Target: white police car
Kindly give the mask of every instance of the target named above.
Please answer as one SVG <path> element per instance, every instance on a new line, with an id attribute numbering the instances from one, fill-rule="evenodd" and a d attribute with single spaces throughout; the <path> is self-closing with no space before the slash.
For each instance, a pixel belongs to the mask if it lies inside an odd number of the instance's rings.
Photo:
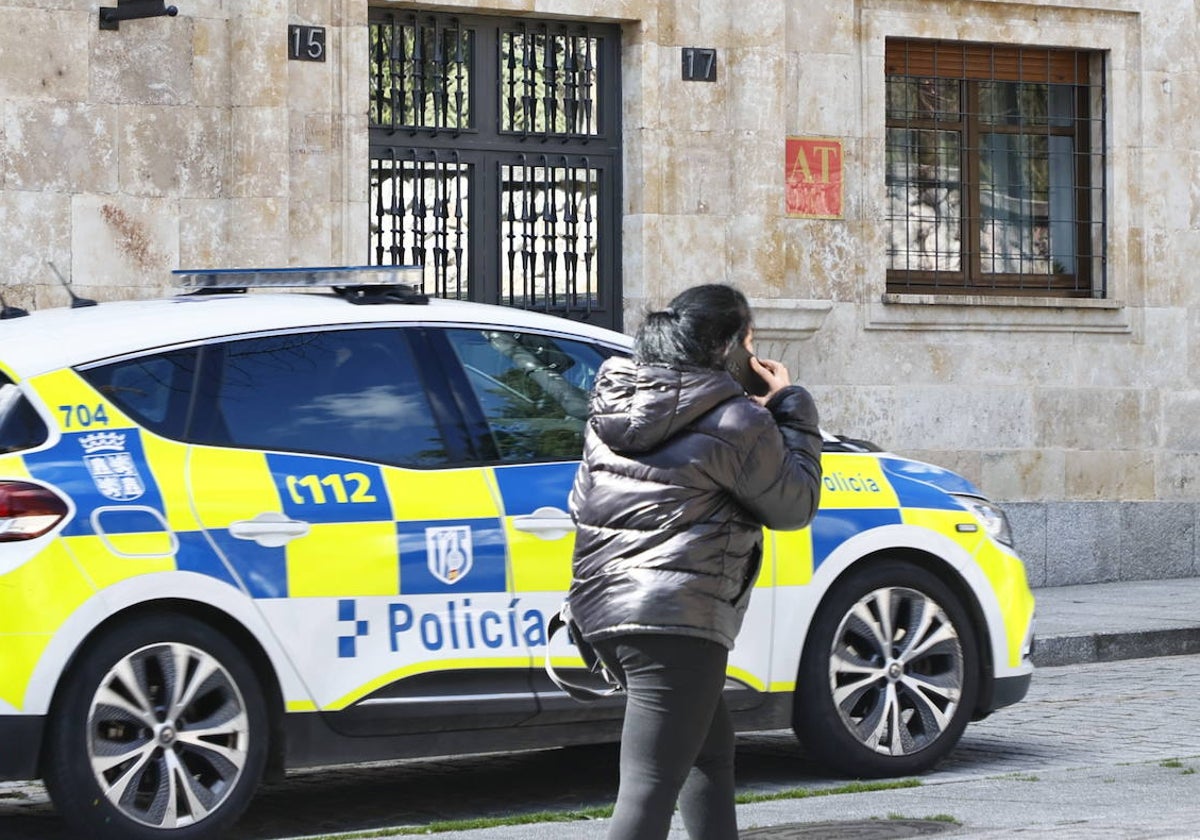
<path id="1" fill-rule="evenodd" d="M 621 700 L 580 704 L 558 690 L 543 672 L 548 623 L 569 585 L 573 527 L 566 509 L 593 377 L 606 356 L 629 351 L 626 336 L 517 309 L 426 299 L 399 286 L 394 269 L 293 270 L 190 274 L 192 286 L 221 293 L 23 313 L 9 309 L 0 323 L 0 779 L 44 779 L 61 814 L 87 837 L 218 838 L 244 809 L 260 780 L 303 765 L 539 747 L 615 739 L 620 730 Z M 968 721 L 1023 697 L 1031 676 L 1033 600 L 1001 512 L 957 474 L 829 437 L 821 511 L 809 530 L 767 534 L 764 565 L 728 674 L 728 700 L 742 731 L 792 727 L 814 756 L 853 776 L 902 775 L 928 769 L 954 747 Z M 235 294 L 224 286 L 333 283 L 333 292 Z M 568 642 L 549 647 L 555 666 L 587 677 Z"/>

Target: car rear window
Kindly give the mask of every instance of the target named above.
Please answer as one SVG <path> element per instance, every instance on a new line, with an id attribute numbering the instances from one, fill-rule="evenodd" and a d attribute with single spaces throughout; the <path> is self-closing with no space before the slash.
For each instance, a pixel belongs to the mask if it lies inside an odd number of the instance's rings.
<path id="1" fill-rule="evenodd" d="M 22 392 L 8 377 L 0 373 L 0 453 L 7 453 L 35 448 L 45 442 L 49 433 L 47 425 Z"/>
<path id="2" fill-rule="evenodd" d="M 171 439 L 183 439 L 191 397 L 194 391 L 198 351 L 193 347 L 122 360 L 80 371 L 81 375 L 103 395 L 146 429 Z"/>
<path id="3" fill-rule="evenodd" d="M 207 349 L 189 440 L 205 444 L 307 452 L 374 461 L 409 467 L 433 467 L 448 464 L 449 456 L 420 376 L 416 359 L 399 330 L 387 328 L 333 330 L 257 337 L 211 345 Z"/>

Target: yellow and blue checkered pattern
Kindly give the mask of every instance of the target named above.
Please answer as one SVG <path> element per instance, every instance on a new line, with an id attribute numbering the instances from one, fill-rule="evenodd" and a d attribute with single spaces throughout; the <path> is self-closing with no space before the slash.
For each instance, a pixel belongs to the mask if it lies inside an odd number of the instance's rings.
<path id="1" fill-rule="evenodd" d="M 468 667 L 492 647 L 507 659 L 478 660 L 492 666 L 529 667 L 530 661 L 512 654 L 537 640 L 541 613 L 570 587 L 572 538 L 548 540 L 515 528 L 514 520 L 548 506 L 564 510 L 576 470 L 574 462 L 425 471 L 400 469 L 347 459 L 181 444 L 141 430 L 115 407 L 104 404 L 93 415 L 107 418 L 102 428 L 63 428 L 53 448 L 3 460 L 6 475 L 28 475 L 68 493 L 78 510 L 61 534 L 35 561 L 11 573 L 0 590 L 0 698 L 17 707 L 34 666 L 56 629 L 92 594 L 122 580 L 153 572 L 188 571 L 220 581 L 261 602 L 283 603 L 305 598 L 330 599 L 333 655 L 342 660 L 358 659 L 372 632 L 363 599 L 390 598 L 393 638 L 403 630 L 470 634 L 470 642 L 446 636 L 445 649 L 464 651 L 453 667 Z M 1033 606 L 1020 561 L 990 541 L 947 492 L 975 493 L 970 483 L 950 472 L 896 457 L 865 454 L 826 454 L 821 509 L 809 529 L 770 533 L 760 588 L 804 586 L 847 540 L 887 526 L 916 525 L 954 541 L 979 564 L 1004 610 L 1010 665 L 1017 665 Z M 267 512 L 306 525 L 304 536 L 275 544 L 234 536 L 238 523 Z M 41 391 L 66 406 L 96 395 L 71 371 L 42 376 Z M 336 704 L 358 697 L 385 677 L 364 673 Z M 387 671 L 407 674 L 452 667 L 449 660 L 429 660 Z M 439 596 L 443 614 L 434 621 L 424 598 Z M 486 595 L 503 598 L 508 607 L 480 604 Z"/>

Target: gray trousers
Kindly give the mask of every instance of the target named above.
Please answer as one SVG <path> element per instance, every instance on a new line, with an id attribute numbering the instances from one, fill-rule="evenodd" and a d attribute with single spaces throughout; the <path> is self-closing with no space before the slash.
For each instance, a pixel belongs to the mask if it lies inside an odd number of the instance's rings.
<path id="1" fill-rule="evenodd" d="M 597 653 L 626 689 L 627 701 L 620 750 L 620 784 L 607 840 L 662 840 L 667 837 L 676 802 L 691 840 L 737 840 L 734 794 L 734 733 L 730 715 L 722 696 L 728 652 L 724 646 L 708 640 L 676 635 L 637 634 L 618 637 L 596 643 Z"/>

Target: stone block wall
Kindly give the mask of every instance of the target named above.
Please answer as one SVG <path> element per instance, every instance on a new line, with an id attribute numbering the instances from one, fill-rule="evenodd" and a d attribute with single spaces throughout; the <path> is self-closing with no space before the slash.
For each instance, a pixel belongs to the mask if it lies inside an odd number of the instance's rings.
<path id="1" fill-rule="evenodd" d="M 1200 560 L 1196 538 L 1200 506 L 1193 502 L 1011 502 L 1004 505 L 1012 523 L 1017 551 L 1025 563 L 1030 584 L 1035 587 L 1119 581 L 1182 578 L 1200 575 Z"/>
<path id="2" fill-rule="evenodd" d="M 1013 510 L 1021 540 L 1043 582 L 1197 573 L 1191 537 L 1166 538 L 1162 527 L 1194 534 L 1200 449 L 1200 293 L 1191 273 L 1200 256 L 1200 54 L 1196 5 L 1186 0 L 969 0 L 937 5 L 917 0 L 507 0 L 441 0 L 427 8 L 462 13 L 587 19 L 621 24 L 624 170 L 622 275 L 627 329 L 685 285 L 704 280 L 735 282 L 755 300 L 760 322 L 760 353 L 780 358 L 816 393 L 827 428 L 957 469 Z M 52 262 L 83 294 L 101 298 L 137 297 L 164 291 L 176 267 L 360 264 L 367 258 L 367 0 L 190 0 L 176 17 L 126 22 L 117 33 L 97 29 L 97 4 L 83 0 L 0 0 L 9 23 L 0 33 L 0 292 L 11 305 L 46 306 L 67 300 L 47 265 Z M 888 201 L 884 180 L 884 42 L 889 36 L 1103 49 L 1107 56 L 1107 296 L 1092 300 L 1024 300 L 887 294 Z M 843 213 L 836 219 L 790 218 L 784 206 L 784 142 L 789 135 L 835 139 L 844 151 Z M 321 63 L 286 60 L 288 24 L 326 26 L 328 59 Z M 680 80 L 681 49 L 690 46 L 716 49 L 719 75 L 715 84 Z M 407 0 L 382 0 L 397 11 L 427 7 Z"/>
<path id="3" fill-rule="evenodd" d="M 170 290 L 172 268 L 358 264 L 366 244 L 366 3 L 203 0 L 181 4 L 179 15 L 124 21 L 116 31 L 99 30 L 97 4 L 76 0 L 0 4 L 12 26 L 0 31 L 0 222 L 0 290 L 10 304 L 37 307 L 63 304 L 68 298 L 49 266 L 51 262 L 80 294 L 102 299 L 145 297 Z M 287 61 L 287 26 L 292 22 L 326 26 L 330 59 L 323 63 Z M 341 63 L 353 53 L 364 57 L 348 75 Z"/>

